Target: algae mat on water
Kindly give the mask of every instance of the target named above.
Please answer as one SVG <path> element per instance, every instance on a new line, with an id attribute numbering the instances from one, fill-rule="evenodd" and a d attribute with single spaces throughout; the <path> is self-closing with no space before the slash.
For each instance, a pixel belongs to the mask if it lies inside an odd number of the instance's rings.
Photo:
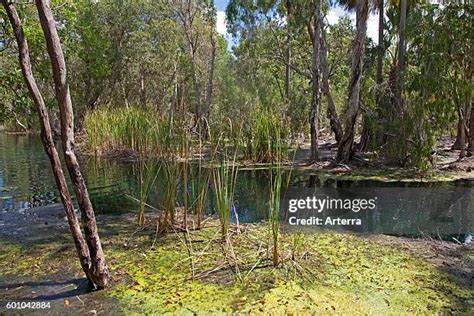
<path id="1" fill-rule="evenodd" d="M 472 312 L 473 289 L 461 279 L 442 271 L 442 268 L 426 260 L 423 255 L 383 240 L 339 233 L 321 232 L 309 234 L 283 234 L 280 243 L 281 264 L 278 268 L 271 267 L 268 227 L 263 224 L 242 226 L 239 234 L 234 228 L 229 243 L 223 243 L 216 225 L 189 234 L 175 233 L 155 237 L 153 227 L 136 232 L 132 224 L 120 225 L 101 221 L 104 246 L 115 281 L 114 285 L 100 295 L 112 297 L 125 314 L 189 314 L 228 313 L 261 314 L 385 314 L 437 314 L 445 312 Z M 74 253 L 73 246 L 62 241 L 50 241 L 43 244 L 36 244 L 34 248 L 10 241 L 1 241 L 0 269 L 5 276 L 29 276 L 40 280 L 49 276 L 64 273 L 81 274 L 79 266 L 68 262 Z M 65 265 L 73 266 L 68 271 L 63 270 Z M 466 252 L 464 259 L 472 261 Z"/>

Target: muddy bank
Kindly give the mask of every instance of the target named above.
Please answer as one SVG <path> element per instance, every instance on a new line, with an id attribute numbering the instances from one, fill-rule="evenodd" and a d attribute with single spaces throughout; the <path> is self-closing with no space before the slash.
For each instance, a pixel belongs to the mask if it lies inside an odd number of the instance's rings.
<path id="1" fill-rule="evenodd" d="M 0 314 L 39 315 L 50 314 L 54 315 L 75 314 L 95 314 L 118 315 L 122 312 L 118 301 L 110 297 L 104 292 L 90 292 L 87 282 L 77 260 L 65 213 L 61 204 L 53 204 L 45 206 L 11 212 L 4 211 L 0 213 L 0 247 L 2 251 L 0 258 L 1 271 L 0 276 Z M 19 304 L 27 302 L 44 302 L 48 304 L 45 308 L 24 308 L 6 309 L 7 302 L 15 302 Z M 109 221 L 111 216 L 102 215 L 100 221 Z"/>

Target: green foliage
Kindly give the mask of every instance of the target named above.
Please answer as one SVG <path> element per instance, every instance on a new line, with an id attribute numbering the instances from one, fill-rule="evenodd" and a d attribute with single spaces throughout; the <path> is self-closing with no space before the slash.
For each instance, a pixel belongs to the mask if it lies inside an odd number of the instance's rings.
<path id="1" fill-rule="evenodd" d="M 52 4 L 66 58 L 70 88 L 79 130 L 85 115 L 93 150 L 99 154 L 118 147 L 160 156 L 182 155 L 190 147 L 195 148 L 221 138 L 221 149 L 230 146 L 239 150 L 238 156 L 256 162 L 274 162 L 276 133 L 286 140 L 284 147 L 294 139 L 307 135 L 312 73 L 312 46 L 309 28 L 313 18 L 311 1 L 230 1 L 226 13 L 229 33 L 236 37 L 230 52 L 227 41 L 216 32 L 216 9 L 210 1 L 127 1 L 54 0 Z M 472 94 L 472 5 L 450 2 L 443 6 L 411 1 L 408 10 L 406 67 L 402 77 L 404 103 L 403 110 L 395 109 L 397 57 L 399 9 L 397 4 L 390 2 L 386 9 L 387 16 L 383 41 L 385 49 L 382 87 L 375 87 L 375 55 L 381 50 L 369 39 L 364 59 L 362 99 L 363 123 L 374 136 L 372 149 L 377 148 L 375 156 L 403 166 L 415 166 L 425 170 L 431 167 L 431 154 L 439 136 L 452 133 L 459 111 Z M 34 112 L 17 63 L 12 62 L 17 49 L 7 17 L 2 10 L 0 68 L 0 122 L 17 130 L 19 126 L 35 127 Z M 347 17 L 329 25 L 324 18 L 324 36 L 328 52 L 330 90 L 339 116 L 344 121 L 354 30 L 352 22 Z M 51 68 L 45 51 L 44 38 L 34 6 L 17 4 L 31 52 L 34 73 L 53 118 L 57 111 L 51 81 Z M 326 116 L 326 96 L 323 92 L 319 109 L 319 126 L 326 131 L 329 126 Z M 331 3 L 322 2 L 323 13 L 328 14 Z M 204 120 L 210 131 L 200 125 Z"/>
<path id="2" fill-rule="evenodd" d="M 467 100 L 472 93 L 472 72 L 473 58 L 471 53 L 473 42 L 468 33 L 472 24 L 472 6 L 449 3 L 442 11 L 438 5 L 427 4 L 414 7 L 410 13 L 407 37 L 409 41 L 408 60 L 407 70 L 404 79 L 404 103 L 403 112 L 393 109 L 393 93 L 390 88 L 385 89 L 383 100 L 385 110 L 384 116 L 392 119 L 380 126 L 389 137 L 387 146 L 383 149 L 389 158 L 397 160 L 400 165 L 416 166 L 423 170 L 431 168 L 431 154 L 437 139 L 451 129 L 457 119 L 458 108 L 465 105 Z"/>

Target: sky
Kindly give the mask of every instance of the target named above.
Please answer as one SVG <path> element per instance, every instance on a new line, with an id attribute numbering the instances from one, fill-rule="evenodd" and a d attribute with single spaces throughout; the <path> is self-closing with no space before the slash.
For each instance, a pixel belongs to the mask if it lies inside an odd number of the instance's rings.
<path id="1" fill-rule="evenodd" d="M 215 5 L 217 9 L 217 21 L 216 28 L 217 32 L 221 34 L 228 40 L 230 40 L 230 36 L 227 35 L 226 25 L 225 10 L 229 1 L 230 0 L 215 0 Z M 328 21 L 330 25 L 337 23 L 338 19 L 346 15 L 351 19 L 355 26 L 355 12 L 350 14 L 344 11 L 342 7 L 338 6 L 333 8 L 332 7 L 327 17 Z M 378 41 L 378 13 L 374 14 L 370 14 L 369 17 L 367 27 L 367 34 L 376 44 Z"/>

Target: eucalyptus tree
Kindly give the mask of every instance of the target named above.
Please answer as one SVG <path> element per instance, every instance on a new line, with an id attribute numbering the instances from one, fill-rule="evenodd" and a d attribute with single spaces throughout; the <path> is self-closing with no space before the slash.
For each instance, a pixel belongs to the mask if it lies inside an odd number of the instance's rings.
<path id="1" fill-rule="evenodd" d="M 189 58 L 189 61 L 194 92 L 194 127 L 200 128 L 200 132 L 204 132 L 204 136 L 207 137 L 208 133 L 207 127 L 209 123 L 209 116 L 213 93 L 214 81 L 214 75 L 217 47 L 217 35 L 215 30 L 216 20 L 216 12 L 213 1 L 172 0 L 173 13 L 183 31 L 185 40 L 185 45 L 184 50 Z"/>
<path id="2" fill-rule="evenodd" d="M 469 34 L 472 29 L 472 20 L 473 10 L 472 5 L 451 3 L 444 6 L 429 3 L 411 7 L 407 27 L 406 39 L 409 44 L 406 61 L 406 68 L 404 78 L 404 92 L 403 125 L 399 122 L 395 124 L 394 135 L 383 149 L 387 151 L 387 156 L 394 159 L 401 165 L 409 164 L 426 169 L 430 167 L 432 160 L 432 155 L 437 139 L 448 131 L 452 129 L 457 116 L 463 128 L 458 133 L 463 143 L 460 153 L 461 158 L 465 155 L 465 144 L 467 140 L 467 129 L 469 125 L 470 110 L 472 106 L 472 68 L 474 63 L 472 53 L 473 41 Z"/>
<path id="3" fill-rule="evenodd" d="M 312 95 L 311 102 L 310 123 L 311 155 L 310 159 L 315 162 L 318 158 L 318 115 L 320 99 L 320 70 L 321 68 L 320 63 L 321 51 L 320 53 L 322 16 L 321 11 L 321 0 L 313 0 L 314 4 L 313 13 L 313 26 L 308 28 L 312 38 Z"/>
<path id="4" fill-rule="evenodd" d="M 47 109 L 44 100 L 33 75 L 28 45 L 20 18 L 13 3 L 7 0 L 2 0 L 2 4 L 7 14 L 13 29 L 18 47 L 20 64 L 27 87 L 37 109 L 40 121 L 43 146 L 50 160 L 58 189 L 62 200 L 81 265 L 92 287 L 97 288 L 103 288 L 108 285 L 109 273 L 97 230 L 94 212 L 88 195 L 87 188 L 80 172 L 74 150 L 74 141 L 72 105 L 66 75 L 66 66 L 54 19 L 49 5 L 49 1 L 37 0 L 36 5 L 41 25 L 46 41 L 48 53 L 50 57 L 56 91 L 55 91 L 61 114 L 63 146 L 66 163 L 83 217 L 84 231 L 83 235 L 77 219 L 64 175 L 62 171 L 59 155 L 55 147 Z"/>
<path id="5" fill-rule="evenodd" d="M 354 151 L 353 147 L 357 117 L 360 104 L 360 95 L 364 53 L 367 29 L 367 22 L 369 7 L 368 0 L 357 0 L 355 4 L 356 16 L 356 36 L 354 42 L 351 65 L 351 72 L 348 90 L 347 107 L 345 115 L 344 133 L 341 140 L 338 145 L 338 149 L 335 161 L 338 163 L 348 163 L 351 161 Z M 351 7 L 354 3 L 347 3 L 347 6 Z"/>
<path id="6" fill-rule="evenodd" d="M 467 155 L 470 156 L 474 155 L 474 103 L 471 99 L 470 115 L 469 122 L 469 133 L 468 146 L 468 150 Z"/>
<path id="7" fill-rule="evenodd" d="M 321 24 L 320 53 L 320 66 L 322 77 L 322 90 L 327 100 L 327 117 L 329 120 L 331 129 L 334 134 L 337 143 L 341 140 L 342 136 L 342 129 L 340 121 L 337 113 L 332 91 L 330 84 L 330 72 L 328 58 L 329 53 L 328 50 L 328 40 L 327 31 L 324 25 L 324 21 L 322 19 Z"/>
<path id="8" fill-rule="evenodd" d="M 400 11 L 398 39 L 398 57 L 396 71 L 396 78 L 397 90 L 396 99 L 397 105 L 399 109 L 400 114 L 403 118 L 403 101 L 402 97 L 403 85 L 403 77 L 405 66 L 406 43 L 405 36 L 406 30 L 407 8 L 407 0 L 400 0 Z"/>
<path id="9" fill-rule="evenodd" d="M 379 91 L 383 82 L 383 61 L 385 53 L 384 36 L 384 8 L 385 4 L 384 0 L 378 0 L 377 4 L 378 12 L 378 49 L 377 62 L 376 79 L 377 89 L 378 89 L 376 97 L 377 99 L 377 103 L 379 106 L 380 96 L 381 92 Z"/>
<path id="10" fill-rule="evenodd" d="M 318 155 L 318 145 L 319 115 L 323 93 L 328 102 L 327 113 L 331 128 L 335 135 L 337 140 L 341 139 L 342 131 L 329 83 L 331 74 L 329 69 L 328 56 L 328 46 L 323 18 L 324 12 L 328 7 L 327 3 L 321 0 L 309 1 L 294 0 L 259 2 L 240 0 L 232 0 L 227 9 L 227 13 L 230 30 L 239 40 L 239 46 L 244 47 L 246 42 L 262 40 L 261 36 L 266 28 L 276 39 L 273 45 L 276 49 L 268 50 L 268 54 L 273 68 L 280 67 L 284 72 L 284 90 L 280 89 L 282 98 L 287 100 L 292 118 L 301 112 L 299 108 L 305 99 L 303 96 L 310 90 L 309 110 L 307 116 L 303 119 L 308 121 L 311 144 L 310 159 L 314 161 Z M 304 88 L 307 82 L 311 83 L 309 89 Z M 303 79 L 303 84 L 295 84 Z M 294 125 L 300 125 L 300 121 Z"/>

